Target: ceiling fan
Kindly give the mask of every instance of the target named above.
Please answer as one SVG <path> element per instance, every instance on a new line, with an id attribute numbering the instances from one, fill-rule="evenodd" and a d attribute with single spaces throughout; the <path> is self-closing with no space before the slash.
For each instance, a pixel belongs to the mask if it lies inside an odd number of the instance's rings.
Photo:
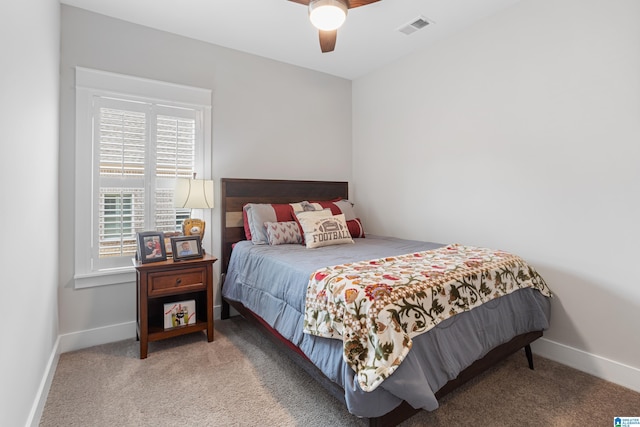
<path id="1" fill-rule="evenodd" d="M 309 9 L 309 16 L 312 23 L 319 31 L 319 38 L 321 50 L 324 53 L 333 51 L 335 47 L 337 35 L 337 30 L 345 21 L 348 9 L 350 9 L 374 3 L 381 0 L 288 0 L 299 4 L 308 5 Z"/>

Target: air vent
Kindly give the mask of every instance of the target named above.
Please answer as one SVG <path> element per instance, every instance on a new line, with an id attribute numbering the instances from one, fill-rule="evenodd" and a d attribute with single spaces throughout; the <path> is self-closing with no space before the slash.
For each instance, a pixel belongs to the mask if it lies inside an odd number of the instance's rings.
<path id="1" fill-rule="evenodd" d="M 420 16 L 409 23 L 397 29 L 405 35 L 409 35 L 425 27 L 431 23 L 424 17 Z"/>

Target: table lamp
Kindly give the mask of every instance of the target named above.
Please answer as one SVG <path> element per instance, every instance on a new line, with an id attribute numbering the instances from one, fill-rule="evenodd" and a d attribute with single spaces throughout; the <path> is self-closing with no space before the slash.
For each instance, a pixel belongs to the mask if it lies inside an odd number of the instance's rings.
<path id="1" fill-rule="evenodd" d="M 213 180 L 204 180 L 196 179 L 196 173 L 194 173 L 192 179 L 184 178 L 177 178 L 174 194 L 174 207 L 179 208 L 202 209 L 210 209 L 214 207 L 214 199 Z M 184 220 L 182 226 L 182 231 L 184 236 L 195 235 L 199 235 L 202 241 L 204 234 L 206 224 L 204 220 L 192 218 L 190 212 L 190 217 Z"/>

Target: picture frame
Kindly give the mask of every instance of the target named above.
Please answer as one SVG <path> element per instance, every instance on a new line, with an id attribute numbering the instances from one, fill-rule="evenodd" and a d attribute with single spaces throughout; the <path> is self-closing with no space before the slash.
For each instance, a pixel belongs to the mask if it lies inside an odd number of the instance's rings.
<path id="1" fill-rule="evenodd" d="M 179 261 L 189 259 L 203 258 L 203 252 L 201 243 L 201 239 L 199 235 L 192 235 L 188 236 L 171 237 L 172 255 L 174 261 Z"/>
<path id="2" fill-rule="evenodd" d="M 146 231 L 137 233 L 137 257 L 139 262 L 146 263 L 164 261 L 167 259 L 166 250 L 164 242 L 164 233 L 159 231 Z"/>
<path id="3" fill-rule="evenodd" d="M 197 320 L 196 305 L 196 300 L 186 300 L 188 301 L 183 301 L 168 303 L 164 303 L 164 330 L 184 326 L 196 324 Z"/>
<path id="4" fill-rule="evenodd" d="M 171 239 L 173 237 L 181 236 L 183 234 L 180 232 L 164 232 L 164 240 L 166 255 L 168 257 L 172 256 L 173 250 L 172 252 Z"/>

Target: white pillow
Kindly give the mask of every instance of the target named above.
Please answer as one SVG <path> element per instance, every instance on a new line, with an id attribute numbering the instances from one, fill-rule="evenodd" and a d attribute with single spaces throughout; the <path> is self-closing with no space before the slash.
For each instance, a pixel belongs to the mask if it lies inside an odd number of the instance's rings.
<path id="1" fill-rule="evenodd" d="M 304 231 L 299 219 L 304 218 L 311 219 L 315 218 L 328 217 L 332 216 L 330 209 L 317 209 L 319 210 L 308 209 L 303 211 L 299 211 L 295 208 L 300 208 L 302 204 L 292 204 L 294 211 L 295 220 L 297 221 L 302 237 L 302 243 L 305 243 L 305 238 Z M 308 202 L 301 202 L 304 204 L 308 204 Z"/>
<path id="2" fill-rule="evenodd" d="M 329 215 L 317 215 L 320 211 L 312 211 L 296 214 L 303 231 L 305 243 L 307 248 L 315 248 L 325 246 L 350 243 L 354 243 L 347 227 L 344 214 L 332 216 L 329 210 Z"/>

